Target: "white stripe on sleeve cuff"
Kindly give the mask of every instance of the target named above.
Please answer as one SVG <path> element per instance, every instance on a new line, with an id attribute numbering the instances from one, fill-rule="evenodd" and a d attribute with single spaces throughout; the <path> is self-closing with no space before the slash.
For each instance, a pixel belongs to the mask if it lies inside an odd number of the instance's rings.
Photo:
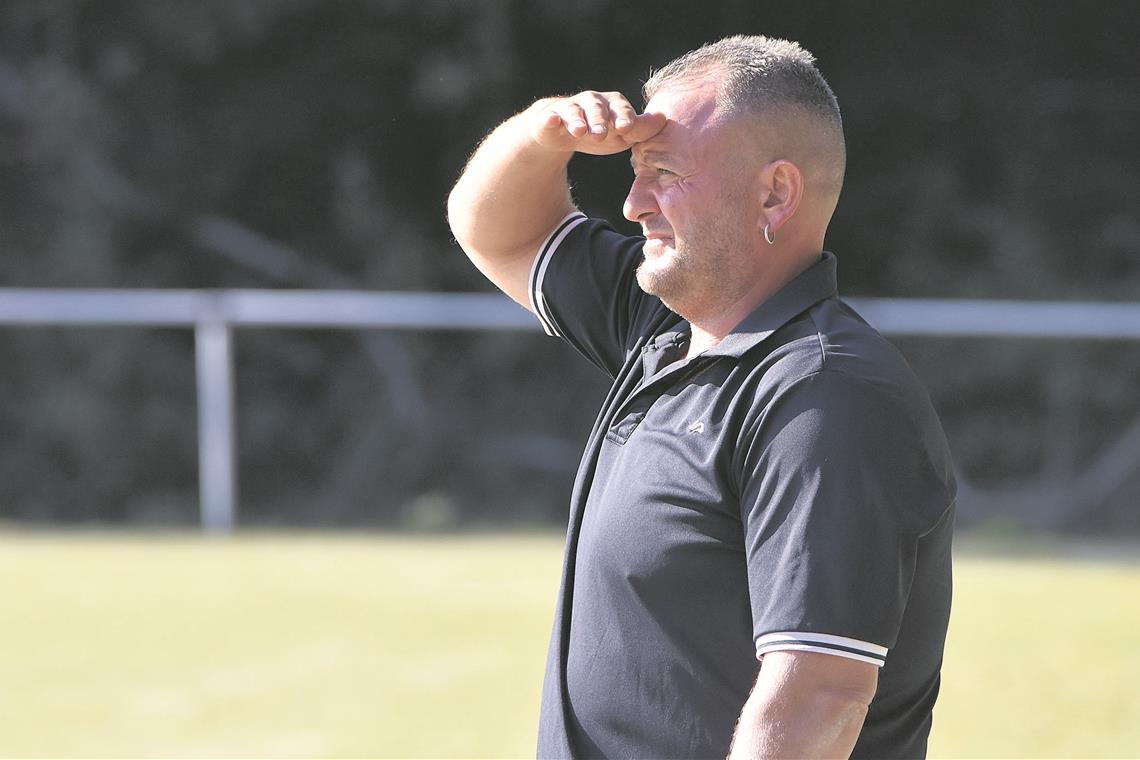
<path id="1" fill-rule="evenodd" d="M 562 333 L 553 318 L 543 296 L 543 282 L 549 262 L 554 252 L 576 226 L 585 221 L 587 217 L 579 211 L 574 211 L 563 218 L 541 245 L 534 260 L 528 280 L 529 284 L 528 291 L 532 308 L 547 335 L 558 337 L 562 337 Z"/>
<path id="2" fill-rule="evenodd" d="M 783 651 L 809 651 L 846 657 L 876 665 L 880 667 L 885 664 L 888 648 L 856 639 L 828 634 L 801 632 L 778 632 L 763 635 L 756 640 L 756 651 L 758 660 L 768 652 Z"/>

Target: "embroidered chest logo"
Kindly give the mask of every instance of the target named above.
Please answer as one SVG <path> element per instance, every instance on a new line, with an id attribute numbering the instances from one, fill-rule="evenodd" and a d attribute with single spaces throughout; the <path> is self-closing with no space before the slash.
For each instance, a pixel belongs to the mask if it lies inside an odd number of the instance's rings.
<path id="1" fill-rule="evenodd" d="M 703 433 L 704 429 L 704 425 L 702 421 L 698 420 L 694 420 L 688 427 L 687 432 L 692 433 Z"/>

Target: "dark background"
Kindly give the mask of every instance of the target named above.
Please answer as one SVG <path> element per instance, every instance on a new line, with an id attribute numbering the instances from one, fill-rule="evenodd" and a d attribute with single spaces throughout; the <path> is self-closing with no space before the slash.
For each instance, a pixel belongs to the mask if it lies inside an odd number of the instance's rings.
<path id="1" fill-rule="evenodd" d="M 815 53 L 843 108 L 849 151 L 848 180 L 827 244 L 841 259 L 841 288 L 846 295 L 1129 301 L 1140 299 L 1139 11 L 1129 2 L 796 3 L 724 2 L 292 0 L 3 0 L 0 14 L 0 285 L 35 287 L 238 287 L 464 291 L 489 289 L 451 241 L 443 213 L 446 194 L 475 143 L 495 124 L 542 95 L 619 88 L 634 98 L 650 69 L 699 44 L 734 32 L 795 38 Z M 604 377 L 542 335 L 242 330 L 236 340 L 242 515 L 244 524 L 373 525 L 437 528 L 562 521 L 576 457 L 605 389 Z M 0 328 L 0 518 L 39 523 L 190 524 L 198 517 L 193 342 L 189 331 L 134 328 Z M 963 522 L 990 529 L 1140 531 L 1139 346 L 1136 342 L 975 339 L 896 340 L 931 390 L 964 477 Z M 618 219 L 630 172 L 624 159 L 574 161 L 575 192 L 585 211 Z"/>

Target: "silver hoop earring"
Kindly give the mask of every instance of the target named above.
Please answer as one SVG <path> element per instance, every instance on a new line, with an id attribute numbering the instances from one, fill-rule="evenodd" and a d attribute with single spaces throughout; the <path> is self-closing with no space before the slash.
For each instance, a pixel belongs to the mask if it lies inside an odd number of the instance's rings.
<path id="1" fill-rule="evenodd" d="M 774 245 L 774 239 L 771 234 L 769 228 L 769 224 L 766 224 L 763 230 L 764 237 L 766 241 L 770 245 Z"/>

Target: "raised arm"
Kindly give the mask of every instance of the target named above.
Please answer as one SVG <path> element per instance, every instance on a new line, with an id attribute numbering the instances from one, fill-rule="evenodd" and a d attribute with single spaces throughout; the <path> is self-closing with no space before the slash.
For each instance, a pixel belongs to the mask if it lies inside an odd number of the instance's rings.
<path id="1" fill-rule="evenodd" d="M 448 198 L 448 219 L 456 240 L 483 274 L 514 300 L 531 310 L 526 286 L 530 268 L 543 240 L 574 207 L 569 190 L 566 167 L 574 151 L 600 155 L 616 154 L 657 134 L 666 123 L 661 114 L 638 114 L 621 93 L 586 91 L 570 97 L 543 99 L 500 125 L 478 147 Z"/>

